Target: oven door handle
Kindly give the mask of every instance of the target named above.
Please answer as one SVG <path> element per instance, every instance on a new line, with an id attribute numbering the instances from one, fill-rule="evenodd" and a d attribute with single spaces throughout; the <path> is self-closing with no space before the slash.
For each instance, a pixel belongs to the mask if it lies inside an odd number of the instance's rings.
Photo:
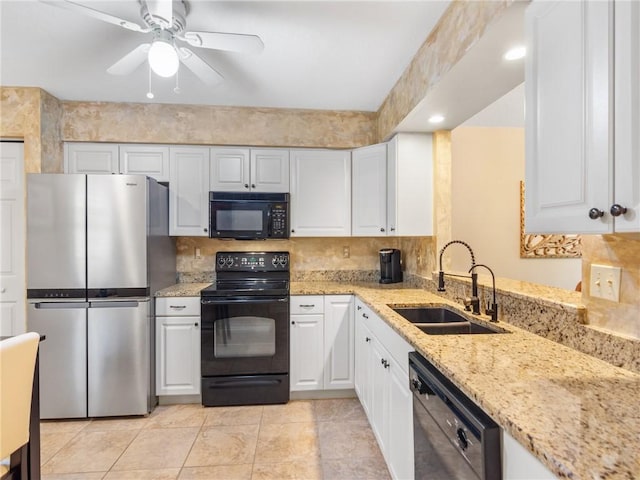
<path id="1" fill-rule="evenodd" d="M 289 302 L 289 297 L 259 297 L 249 296 L 247 297 L 217 298 L 213 299 L 209 299 L 201 298 L 201 305 L 239 304 L 237 303 L 264 303 L 283 302 L 281 303 Z"/>

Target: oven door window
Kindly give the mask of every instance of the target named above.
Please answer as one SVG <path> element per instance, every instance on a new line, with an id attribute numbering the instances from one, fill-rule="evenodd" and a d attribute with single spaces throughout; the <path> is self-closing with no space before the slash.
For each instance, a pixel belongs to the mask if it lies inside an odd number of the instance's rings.
<path id="1" fill-rule="evenodd" d="M 276 328 L 275 319 L 255 316 L 239 316 L 235 317 L 218 319 L 215 321 L 213 346 L 214 352 L 214 358 L 221 359 L 244 357 L 273 357 L 276 352 Z"/>

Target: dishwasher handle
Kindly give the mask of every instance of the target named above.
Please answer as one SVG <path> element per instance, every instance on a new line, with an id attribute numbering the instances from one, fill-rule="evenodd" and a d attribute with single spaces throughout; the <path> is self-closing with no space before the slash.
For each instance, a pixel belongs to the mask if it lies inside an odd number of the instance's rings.
<path id="1" fill-rule="evenodd" d="M 139 306 L 140 302 L 135 300 L 133 301 L 116 301 L 94 302 L 89 303 L 90 308 L 134 308 Z"/>
<path id="2" fill-rule="evenodd" d="M 84 309 L 89 307 L 89 302 L 38 302 L 33 304 L 36 309 Z"/>

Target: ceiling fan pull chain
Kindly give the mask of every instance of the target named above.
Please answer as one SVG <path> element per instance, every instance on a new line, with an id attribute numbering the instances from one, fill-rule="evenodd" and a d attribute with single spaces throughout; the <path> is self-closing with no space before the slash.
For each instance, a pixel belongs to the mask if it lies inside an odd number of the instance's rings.
<path id="1" fill-rule="evenodd" d="M 153 99 L 154 97 L 151 86 L 151 67 L 149 63 L 148 66 L 148 91 L 146 95 L 148 99 Z"/>
<path id="2" fill-rule="evenodd" d="M 174 89 L 174 93 L 179 94 L 181 93 L 181 90 L 179 86 L 179 73 L 180 69 L 178 69 L 175 76 L 176 80 L 176 84 Z"/>

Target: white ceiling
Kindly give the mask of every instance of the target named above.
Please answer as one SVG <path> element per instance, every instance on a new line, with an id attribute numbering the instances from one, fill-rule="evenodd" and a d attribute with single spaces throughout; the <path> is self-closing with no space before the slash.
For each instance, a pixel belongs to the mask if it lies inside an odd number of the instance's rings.
<path id="1" fill-rule="evenodd" d="M 152 76 L 153 101 L 146 99 L 149 75 L 146 63 L 128 77 L 110 76 L 105 70 L 138 44 L 149 41 L 149 34 L 141 34 L 33 0 L 0 0 L 0 84 L 7 86 L 38 86 L 62 100 L 136 102 L 376 111 L 448 5 L 449 0 L 409 1 L 216 1 L 192 0 L 188 2 L 187 29 L 255 34 L 262 38 L 266 48 L 259 56 L 201 49 L 192 49 L 225 77 L 224 83 L 208 88 L 183 66 L 179 73 L 181 94 L 173 93 L 174 81 Z M 135 0 L 75 1 L 140 24 L 139 3 Z"/>

